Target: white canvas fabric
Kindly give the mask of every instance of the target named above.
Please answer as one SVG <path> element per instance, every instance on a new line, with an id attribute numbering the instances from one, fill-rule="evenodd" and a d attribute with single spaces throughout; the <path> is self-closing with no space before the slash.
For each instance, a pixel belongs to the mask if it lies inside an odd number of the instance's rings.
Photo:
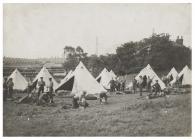
<path id="1" fill-rule="evenodd" d="M 168 72 L 167 78 L 169 78 L 172 74 L 173 80 L 169 82 L 172 83 L 172 81 L 176 81 L 178 74 L 178 73 L 174 67 L 173 67 L 169 73 Z"/>
<path id="2" fill-rule="evenodd" d="M 49 78 L 52 78 L 53 84 L 53 89 L 55 90 L 57 88 L 58 84 L 56 81 L 46 68 L 47 67 L 43 67 L 37 75 L 33 81 L 34 83 L 37 79 L 39 81 L 41 76 L 42 78 L 43 76 L 43 82 L 44 80 L 46 85 L 44 91 L 47 91 L 47 86 L 49 83 Z"/>
<path id="3" fill-rule="evenodd" d="M 115 79 L 117 77 L 115 73 L 111 70 L 110 73 L 112 78 L 113 77 Z"/>
<path id="4" fill-rule="evenodd" d="M 191 81 L 192 75 L 191 71 L 187 65 L 186 65 L 179 74 L 178 76 L 180 79 L 183 75 L 182 84 L 183 85 L 192 85 L 192 79 Z"/>
<path id="5" fill-rule="evenodd" d="M 110 90 L 110 82 L 111 80 L 116 78 L 117 77 L 113 77 L 113 75 L 105 68 L 104 68 L 101 73 L 100 73 L 96 79 L 97 81 L 100 77 L 101 78 L 99 82 L 104 88 L 108 90 L 109 88 Z"/>
<path id="6" fill-rule="evenodd" d="M 73 84 L 70 86 L 72 86 L 72 90 L 71 94 L 73 95 L 77 95 L 79 96 L 84 90 L 87 94 L 91 94 L 95 95 L 98 94 L 102 92 L 106 92 L 106 91 L 95 79 L 90 73 L 81 61 L 78 66 L 77 66 L 75 70 L 71 75 L 68 80 L 64 82 L 61 86 L 61 87 L 59 87 L 55 90 L 62 90 L 61 88 L 63 85 L 68 84 L 69 81 L 73 78 L 74 78 Z M 62 89 L 65 90 L 67 89 Z"/>
<path id="7" fill-rule="evenodd" d="M 19 69 L 15 69 L 12 74 L 8 77 L 8 79 L 12 78 L 13 80 L 14 85 L 13 89 L 20 90 L 25 90 L 27 88 L 28 82 L 26 80 L 18 70 Z"/>
<path id="8" fill-rule="evenodd" d="M 152 80 L 152 84 L 150 85 L 154 85 L 156 80 L 158 80 L 158 82 L 162 90 L 166 88 L 165 84 L 164 83 L 157 75 L 154 71 L 149 64 L 144 68 L 140 71 L 140 73 L 134 78 L 137 80 L 139 80 L 139 76 L 142 76 L 142 78 L 145 74 L 148 78 L 148 75 Z"/>

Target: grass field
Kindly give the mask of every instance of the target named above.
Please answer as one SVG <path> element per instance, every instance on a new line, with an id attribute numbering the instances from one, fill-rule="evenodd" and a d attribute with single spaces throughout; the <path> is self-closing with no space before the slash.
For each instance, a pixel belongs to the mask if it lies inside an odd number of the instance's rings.
<path id="1" fill-rule="evenodd" d="M 140 98 L 138 94 L 128 94 L 124 95 L 117 95 L 109 97 L 107 105 L 100 105 L 97 100 L 89 100 L 90 107 L 84 110 L 82 109 L 65 109 L 61 107 L 67 104 L 71 104 L 71 99 L 65 98 L 55 97 L 56 106 L 40 106 L 25 104 L 17 104 L 11 101 L 4 102 L 3 127 L 3 135 L 6 136 L 191 136 L 191 94 L 174 95 L 170 95 L 167 97 L 163 97 L 150 100 L 145 98 Z"/>

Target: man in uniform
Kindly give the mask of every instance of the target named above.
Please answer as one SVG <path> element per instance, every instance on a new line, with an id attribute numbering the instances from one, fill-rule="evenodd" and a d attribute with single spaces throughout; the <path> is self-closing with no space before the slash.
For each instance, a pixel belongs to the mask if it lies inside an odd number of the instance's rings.
<path id="1" fill-rule="evenodd" d="M 79 107 L 79 102 L 78 104 L 79 98 L 79 97 L 75 95 L 74 95 L 72 99 L 72 105 L 73 109 L 75 109 Z"/>
<path id="2" fill-rule="evenodd" d="M 38 87 L 39 85 L 38 92 L 38 97 L 39 99 L 40 93 L 43 93 L 44 91 L 45 82 L 43 81 L 43 77 L 40 77 L 40 81 L 38 81 Z"/>
<path id="3" fill-rule="evenodd" d="M 159 93 L 161 90 L 161 88 L 158 82 L 158 80 L 156 80 L 156 82 L 153 86 L 153 88 L 154 90 L 156 96 L 158 92 Z"/>
<path id="4" fill-rule="evenodd" d="M 52 78 L 49 78 L 49 83 L 48 87 L 49 91 L 50 103 L 54 103 L 53 100 L 53 93 L 52 95 L 53 91 L 53 83 Z"/>
<path id="5" fill-rule="evenodd" d="M 151 92 L 151 86 L 152 80 L 148 75 L 147 82 L 147 88 L 148 92 Z"/>
<path id="6" fill-rule="evenodd" d="M 125 91 L 126 80 L 125 79 L 122 83 L 122 91 Z"/>
<path id="7" fill-rule="evenodd" d="M 8 88 L 9 97 L 12 98 L 13 92 L 13 88 L 14 84 L 12 80 L 12 78 L 9 79 L 7 84 Z"/>
<path id="8" fill-rule="evenodd" d="M 145 88 L 147 84 L 147 76 L 145 74 L 143 77 L 143 82 L 142 87 Z"/>
<path id="9" fill-rule="evenodd" d="M 139 76 L 139 80 L 138 81 L 140 92 L 140 96 L 142 96 L 142 92 L 143 84 L 143 77 L 141 76 Z"/>
<path id="10" fill-rule="evenodd" d="M 84 109 L 89 106 L 89 105 L 86 100 L 86 96 L 87 92 L 86 91 L 82 91 L 82 93 L 79 97 L 79 106 L 83 107 L 83 109 Z"/>
<path id="11" fill-rule="evenodd" d="M 31 78 L 29 78 L 28 82 L 27 91 L 28 95 L 31 95 L 32 90 L 32 86 L 33 84 L 31 80 Z"/>
<path id="12" fill-rule="evenodd" d="M 7 85 L 7 78 L 4 78 L 3 87 L 3 101 L 6 101 L 7 97 L 8 86 Z"/>
<path id="13" fill-rule="evenodd" d="M 134 75 L 133 84 L 133 92 L 135 95 L 137 88 L 137 80 L 136 80 Z"/>
<path id="14" fill-rule="evenodd" d="M 115 91 L 115 82 L 113 78 L 112 79 L 109 83 L 110 85 L 110 91 L 113 92 Z"/>
<path id="15" fill-rule="evenodd" d="M 103 92 L 99 94 L 100 104 L 104 103 L 103 102 L 103 98 L 104 100 L 106 105 L 107 101 L 107 97 L 108 98 L 105 92 Z"/>

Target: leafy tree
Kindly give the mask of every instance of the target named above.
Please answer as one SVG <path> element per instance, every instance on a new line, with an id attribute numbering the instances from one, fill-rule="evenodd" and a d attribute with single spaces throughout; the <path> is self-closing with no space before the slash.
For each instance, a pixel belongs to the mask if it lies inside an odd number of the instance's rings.
<path id="1" fill-rule="evenodd" d="M 154 34 L 147 38 L 142 39 L 141 41 L 133 42 L 128 42 L 120 45 L 116 50 L 116 54 L 108 54 L 99 56 L 95 55 L 88 56 L 79 45 L 75 50 L 68 46 L 68 50 L 69 49 L 74 52 L 72 56 L 65 62 L 65 68 L 73 69 L 77 65 L 79 61 L 83 61 L 92 74 L 96 77 L 102 70 L 103 68 L 107 68 L 109 70 L 113 70 L 116 74 L 121 75 L 131 73 L 136 73 L 140 71 L 144 67 L 150 63 L 154 70 L 163 71 L 168 71 L 174 66 L 178 70 L 182 69 L 186 65 L 191 66 L 191 50 L 185 46 L 179 45 L 174 41 L 170 40 L 170 35 L 162 33 L 163 34 Z"/>
<path id="2" fill-rule="evenodd" d="M 83 49 L 79 46 L 75 49 L 75 48 L 70 46 L 66 46 L 64 50 L 70 53 L 69 54 L 69 55 L 66 59 L 64 63 L 64 67 L 66 71 L 68 71 L 72 69 L 72 70 L 75 69 L 75 68 L 78 64 L 80 61 L 87 62 L 87 53 L 85 53 Z"/>

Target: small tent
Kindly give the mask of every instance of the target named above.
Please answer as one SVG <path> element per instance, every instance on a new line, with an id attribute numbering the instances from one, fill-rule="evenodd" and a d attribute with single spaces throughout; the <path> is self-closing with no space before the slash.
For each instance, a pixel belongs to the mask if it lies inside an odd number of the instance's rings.
<path id="1" fill-rule="evenodd" d="M 171 79 L 170 84 L 171 82 L 176 80 L 178 75 L 178 73 L 174 67 L 173 67 L 169 73 L 168 72 L 167 78 L 168 78 L 172 77 L 172 81 Z"/>
<path id="2" fill-rule="evenodd" d="M 162 90 L 166 88 L 165 84 L 163 82 L 157 75 L 154 71 L 149 64 L 144 68 L 140 71 L 140 72 L 135 78 L 137 81 L 139 78 L 139 76 L 143 76 L 142 77 L 146 75 L 148 77 L 149 76 L 152 80 L 152 84 L 150 85 L 154 85 L 156 80 L 158 80 L 158 82 Z"/>
<path id="3" fill-rule="evenodd" d="M 15 69 L 12 74 L 8 77 L 8 81 L 11 77 L 13 80 L 14 85 L 13 89 L 20 90 L 25 90 L 27 88 L 28 84 L 28 82 L 26 80 L 18 70 L 19 69 Z"/>
<path id="4" fill-rule="evenodd" d="M 95 79 L 90 73 L 87 69 L 82 62 L 80 62 L 73 73 L 71 75 L 68 79 L 68 80 L 63 82 L 56 90 L 56 91 L 61 90 L 66 90 L 71 91 L 71 94 L 74 95 L 79 95 L 83 92 L 81 91 L 86 91 L 87 95 L 91 94 L 94 95 L 98 94 L 102 92 L 106 92 L 106 91 Z"/>
<path id="5" fill-rule="evenodd" d="M 44 91 L 46 91 L 47 87 L 47 86 L 49 83 L 49 78 L 52 78 L 53 84 L 53 86 L 54 90 L 55 90 L 58 84 L 56 81 L 46 68 L 47 67 L 43 67 L 37 75 L 33 81 L 33 83 L 37 81 L 38 80 L 39 81 L 41 76 L 42 78 L 43 76 L 43 80 L 44 80 L 46 85 Z"/>
<path id="6" fill-rule="evenodd" d="M 96 79 L 104 88 L 108 90 L 109 88 L 110 90 L 110 81 L 113 79 L 115 79 L 109 71 L 108 71 L 105 67 L 99 75 L 98 75 Z"/>
<path id="7" fill-rule="evenodd" d="M 192 85 L 192 81 L 191 78 L 192 80 L 192 75 L 191 71 L 187 65 L 186 65 L 178 75 L 179 79 L 180 81 L 181 79 L 181 84 L 184 85 Z"/>

